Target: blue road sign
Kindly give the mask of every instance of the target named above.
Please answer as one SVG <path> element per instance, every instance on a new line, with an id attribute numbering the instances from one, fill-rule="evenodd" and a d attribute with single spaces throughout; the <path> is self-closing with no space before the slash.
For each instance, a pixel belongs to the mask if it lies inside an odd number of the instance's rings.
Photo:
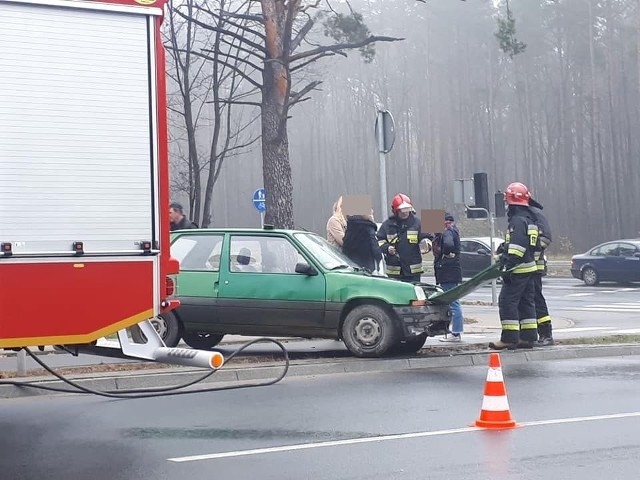
<path id="1" fill-rule="evenodd" d="M 259 188 L 254 192 L 253 197 L 253 203 L 254 207 L 259 211 L 257 212 L 264 213 L 266 210 L 266 193 L 264 188 Z"/>

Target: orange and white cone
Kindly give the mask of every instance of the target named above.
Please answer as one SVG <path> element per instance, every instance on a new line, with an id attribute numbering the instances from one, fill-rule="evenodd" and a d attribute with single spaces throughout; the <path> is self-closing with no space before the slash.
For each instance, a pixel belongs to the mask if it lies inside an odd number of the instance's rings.
<path id="1" fill-rule="evenodd" d="M 498 353 L 490 353 L 489 366 L 480 416 L 475 422 L 475 426 L 488 429 L 507 429 L 516 427 L 516 422 L 512 419 L 510 411 L 503 377 L 501 367 L 500 357 Z"/>

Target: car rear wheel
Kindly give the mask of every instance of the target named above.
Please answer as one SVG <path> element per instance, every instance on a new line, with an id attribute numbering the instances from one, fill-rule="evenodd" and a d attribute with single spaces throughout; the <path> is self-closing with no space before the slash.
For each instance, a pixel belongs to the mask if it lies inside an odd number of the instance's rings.
<path id="1" fill-rule="evenodd" d="M 586 286 L 594 286 L 599 283 L 599 279 L 598 274 L 595 269 L 590 267 L 586 267 L 582 272 L 582 278 Z"/>
<path id="2" fill-rule="evenodd" d="M 392 316 L 384 309 L 375 305 L 360 305 L 351 310 L 345 319 L 342 329 L 342 338 L 346 346 L 353 355 L 360 357 L 379 357 L 385 354 L 397 341 L 397 332 Z"/>
<path id="3" fill-rule="evenodd" d="M 193 332 L 187 332 L 183 333 L 182 338 L 186 344 L 195 349 L 202 349 L 207 350 L 212 348 L 219 344 L 222 339 L 223 339 L 224 335 L 219 335 L 203 333 Z"/>
<path id="4" fill-rule="evenodd" d="M 150 320 L 152 324 L 167 347 L 175 347 L 179 343 L 181 336 L 181 325 L 176 315 L 170 311 L 161 314 Z M 135 343 L 147 343 L 147 338 L 137 325 L 135 325 L 129 329 L 132 338 Z"/>

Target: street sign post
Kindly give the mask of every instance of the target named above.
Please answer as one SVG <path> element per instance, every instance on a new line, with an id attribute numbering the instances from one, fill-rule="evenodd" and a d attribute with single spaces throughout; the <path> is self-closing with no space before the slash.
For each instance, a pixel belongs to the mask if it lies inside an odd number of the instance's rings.
<path id="1" fill-rule="evenodd" d="M 375 133 L 377 141 L 379 154 L 381 199 L 381 210 L 379 218 L 383 219 L 386 218 L 388 211 L 387 198 L 386 159 L 385 155 L 390 152 L 393 147 L 395 140 L 395 127 L 393 118 L 390 112 L 385 110 L 378 110 L 375 125 Z"/>
<path id="2" fill-rule="evenodd" d="M 266 192 L 264 188 L 259 188 L 253 193 L 253 197 L 252 201 L 255 208 L 260 213 L 261 221 L 261 228 L 264 228 L 264 214 L 266 210 Z"/>

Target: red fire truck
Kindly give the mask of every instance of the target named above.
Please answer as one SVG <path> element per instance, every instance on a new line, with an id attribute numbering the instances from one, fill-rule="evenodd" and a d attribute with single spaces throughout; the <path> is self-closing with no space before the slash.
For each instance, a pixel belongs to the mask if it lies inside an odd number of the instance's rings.
<path id="1" fill-rule="evenodd" d="M 18 348 L 27 346 L 91 344 L 101 337 L 117 332 L 125 355 L 160 361 L 210 366 L 221 361 L 210 353 L 164 347 L 148 320 L 178 305 L 171 299 L 178 263 L 170 258 L 168 213 L 169 195 L 165 61 L 160 32 L 165 0 L 0 0 L 0 348 Z M 139 323 L 149 341 L 146 345 L 128 343 L 125 329 Z"/>

